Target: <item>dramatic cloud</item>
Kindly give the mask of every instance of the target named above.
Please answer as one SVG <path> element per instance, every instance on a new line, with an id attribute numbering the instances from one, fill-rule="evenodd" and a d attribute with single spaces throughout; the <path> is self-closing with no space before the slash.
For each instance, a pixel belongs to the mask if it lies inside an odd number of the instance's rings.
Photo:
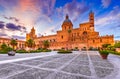
<path id="1" fill-rule="evenodd" d="M 16 24 L 11 23 L 7 23 L 6 26 L 8 29 L 13 30 L 20 30 L 22 28 L 19 26 L 14 25 Z"/>
<path id="2" fill-rule="evenodd" d="M 15 17 L 10 17 L 4 16 L 4 18 L 8 20 L 12 20 L 16 22 L 20 22 L 18 21 L 20 20 Z"/>
<path id="3" fill-rule="evenodd" d="M 73 18 L 71 19 L 75 21 L 78 17 L 84 13 L 89 9 L 89 5 L 86 5 L 85 2 L 81 2 L 81 3 L 76 1 L 76 0 L 71 1 L 73 2 L 68 3 L 63 7 L 57 8 L 57 10 L 59 13 L 62 12 L 64 12 L 60 14 L 65 14 L 63 15 L 67 14 L 71 16 Z"/>
<path id="4" fill-rule="evenodd" d="M 3 36 L 7 36 L 7 34 L 1 33 L 0 34 L 1 38 Z"/>
<path id="5" fill-rule="evenodd" d="M 101 0 L 102 4 L 103 7 L 106 8 L 110 5 L 111 1 L 112 0 Z"/>
<path id="6" fill-rule="evenodd" d="M 0 29 L 3 29 L 4 27 L 5 26 L 3 21 L 0 21 Z"/>
<path id="7" fill-rule="evenodd" d="M 102 26 L 100 27 L 104 26 L 108 24 L 118 24 L 119 26 L 120 22 L 120 18 L 119 20 L 120 16 L 120 7 L 119 6 L 115 6 L 112 11 L 110 11 L 107 15 L 103 17 L 99 17 L 99 19 L 95 21 L 95 24 L 98 26 Z M 102 24 L 103 25 L 101 25 L 101 24 Z"/>
<path id="8" fill-rule="evenodd" d="M 26 30 L 26 28 L 22 26 L 13 24 L 14 23 L 8 23 L 6 24 L 6 28 L 8 28 L 10 30 L 17 31 L 21 31 L 25 32 Z"/>
<path id="9" fill-rule="evenodd" d="M 25 38 L 25 37 L 14 35 L 12 35 L 12 38 L 17 39 L 24 40 Z"/>
<path id="10" fill-rule="evenodd" d="M 2 21 L 0 21 L 0 23 L 5 23 Z"/>

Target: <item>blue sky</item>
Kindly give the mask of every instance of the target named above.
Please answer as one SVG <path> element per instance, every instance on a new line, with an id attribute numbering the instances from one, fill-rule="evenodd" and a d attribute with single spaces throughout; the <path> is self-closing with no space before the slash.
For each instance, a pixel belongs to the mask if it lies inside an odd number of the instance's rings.
<path id="1" fill-rule="evenodd" d="M 115 40 L 120 40 L 120 0 L 0 0 L 0 37 L 14 38 L 21 39 L 25 39 L 26 33 L 29 33 L 31 28 L 34 26 L 35 27 L 37 36 L 44 35 L 48 35 L 55 34 L 57 30 L 61 30 L 61 25 L 65 18 L 65 15 L 68 14 L 70 19 L 71 19 L 74 28 L 78 28 L 80 23 L 87 22 L 88 20 L 89 12 L 92 10 L 94 12 L 95 16 L 95 30 L 101 33 L 99 34 L 102 35 L 114 35 Z"/>

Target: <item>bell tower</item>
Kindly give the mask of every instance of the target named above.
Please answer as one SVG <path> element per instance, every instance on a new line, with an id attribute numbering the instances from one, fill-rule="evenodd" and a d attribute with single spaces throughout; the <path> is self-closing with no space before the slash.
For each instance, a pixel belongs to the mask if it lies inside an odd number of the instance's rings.
<path id="1" fill-rule="evenodd" d="M 26 34 L 26 40 L 33 39 L 37 37 L 36 33 L 35 35 L 35 31 L 34 27 L 33 27 L 30 32 L 31 33 Z"/>
<path id="2" fill-rule="evenodd" d="M 89 13 L 89 17 L 90 27 L 93 32 L 94 30 L 94 13 L 92 11 Z"/>

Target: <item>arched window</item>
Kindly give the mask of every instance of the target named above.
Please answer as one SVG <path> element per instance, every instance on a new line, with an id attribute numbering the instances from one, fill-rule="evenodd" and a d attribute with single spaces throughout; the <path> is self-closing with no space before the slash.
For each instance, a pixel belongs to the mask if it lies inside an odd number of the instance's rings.
<path id="1" fill-rule="evenodd" d="M 83 35 L 87 35 L 87 32 L 85 31 L 84 30 Z"/>
<path id="2" fill-rule="evenodd" d="M 100 39 L 100 42 L 102 42 L 102 39 Z"/>
<path id="3" fill-rule="evenodd" d="M 93 43 L 95 43 L 95 40 L 93 40 Z"/>
<path id="4" fill-rule="evenodd" d="M 60 37 L 63 39 L 63 36 Z"/>

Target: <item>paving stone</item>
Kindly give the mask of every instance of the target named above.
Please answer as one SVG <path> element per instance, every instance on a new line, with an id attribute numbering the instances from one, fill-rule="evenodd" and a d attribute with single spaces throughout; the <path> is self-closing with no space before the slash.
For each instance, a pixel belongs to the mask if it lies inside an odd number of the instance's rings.
<path id="1" fill-rule="evenodd" d="M 84 54 L 81 54 L 75 59 L 78 60 L 88 61 L 88 56 Z"/>
<path id="2" fill-rule="evenodd" d="M 9 79 L 45 79 L 48 75 L 52 73 L 52 71 L 47 71 L 39 69 L 33 68 L 35 69 L 28 70 L 22 73 L 17 74 L 13 76 L 6 78 Z"/>
<path id="3" fill-rule="evenodd" d="M 75 60 L 74 59 L 71 63 L 71 64 L 80 65 L 89 65 L 89 62 L 87 61 Z"/>
<path id="4" fill-rule="evenodd" d="M 81 53 L 75 54 L 62 54 L 51 56 L 39 58 L 28 60 L 21 61 L 17 62 L 14 62 L 14 64 L 0 64 L 0 79 L 6 78 L 7 76 L 7 79 L 89 79 L 87 78 L 92 79 L 91 72 L 90 70 L 91 66 L 90 67 L 89 62 L 93 64 L 96 73 L 99 78 L 104 78 L 112 74 L 114 70 L 114 65 L 108 61 L 107 60 L 103 60 L 97 53 L 98 52 L 90 52 L 86 53 L 86 51 Z M 88 55 L 89 55 L 92 62 L 89 61 Z M 32 67 L 27 67 L 23 65 L 29 65 Z M 62 69 L 58 70 L 58 69 L 62 66 Z M 55 72 L 51 69 L 56 69 Z M 72 60 L 75 56 L 76 58 L 73 60 Z M 34 67 L 36 66 L 40 67 L 38 68 Z M 70 61 L 72 62 L 69 62 Z M 31 70 L 28 70 L 29 69 Z"/>
<path id="5" fill-rule="evenodd" d="M 66 58 L 62 59 L 58 59 L 53 61 L 53 62 L 57 63 L 61 63 L 64 64 L 69 61 L 71 60 L 69 59 L 64 59 Z"/>
<path id="6" fill-rule="evenodd" d="M 62 70 L 66 72 L 75 73 L 84 75 L 91 76 L 91 72 L 89 67 L 88 66 L 84 66 L 76 65 L 69 64 L 69 65 L 63 68 Z"/>
<path id="7" fill-rule="evenodd" d="M 10 75 L 12 75 L 19 72 L 29 68 L 31 67 L 26 67 L 17 65 L 15 66 L 10 67 L 8 66 L 7 68 L 3 69 L 0 70 L 0 79 Z"/>
<path id="8" fill-rule="evenodd" d="M 43 58 L 39 60 L 41 61 L 50 61 L 54 59 L 55 58 L 51 58 L 47 57 L 49 58 Z"/>
<path id="9" fill-rule="evenodd" d="M 52 76 L 53 77 L 49 79 L 89 79 L 87 78 L 78 76 L 66 74 L 64 73 L 59 73 L 61 72 L 55 74 Z"/>
<path id="10" fill-rule="evenodd" d="M 45 68 L 49 68 L 54 69 L 58 68 L 64 64 L 57 63 L 51 62 L 40 66 L 39 67 Z"/>
<path id="11" fill-rule="evenodd" d="M 95 67 L 95 70 L 98 77 L 103 78 L 111 74 L 114 70 L 115 69 L 111 69 L 103 68 Z"/>
<path id="12" fill-rule="evenodd" d="M 93 65 L 96 66 L 105 67 L 114 68 L 114 65 L 109 62 L 104 63 L 106 62 L 93 62 Z"/>
<path id="13" fill-rule="evenodd" d="M 22 62 L 16 62 L 19 64 L 23 64 L 28 65 L 37 66 L 44 63 L 46 62 L 38 61 L 34 61 L 28 62 L 24 62 L 20 61 Z"/>
<path id="14" fill-rule="evenodd" d="M 8 63 L 6 64 L 0 64 L 0 70 L 7 67 L 16 66 L 13 64 Z"/>
<path id="15" fill-rule="evenodd" d="M 104 61 L 100 56 L 96 55 L 90 55 L 91 60 L 94 61 Z"/>

